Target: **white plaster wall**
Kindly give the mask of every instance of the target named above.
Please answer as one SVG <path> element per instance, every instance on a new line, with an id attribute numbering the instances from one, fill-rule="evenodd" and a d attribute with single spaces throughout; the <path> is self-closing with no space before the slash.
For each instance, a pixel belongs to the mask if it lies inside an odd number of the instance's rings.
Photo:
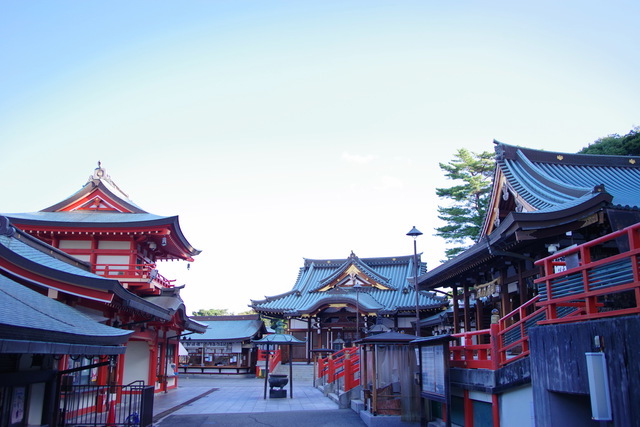
<path id="1" fill-rule="evenodd" d="M 131 341 L 127 343 L 127 347 L 125 355 L 125 362 L 123 384 L 128 384 L 134 381 L 143 380 L 145 384 L 149 385 L 149 374 L 150 356 L 149 347 L 147 343 L 143 341 Z"/>
<path id="2" fill-rule="evenodd" d="M 131 249 L 132 242 L 128 241 L 114 241 L 102 240 L 98 242 L 98 248 L 101 249 L 111 249 L 122 250 L 122 249 L 126 250 Z"/>
<path id="3" fill-rule="evenodd" d="M 507 391 L 500 396 L 500 424 L 504 426 L 535 427 L 535 422 L 533 410 L 533 395 L 531 385 L 528 385 Z"/>
<path id="4" fill-rule="evenodd" d="M 123 270 L 128 268 L 127 266 L 129 263 L 129 256 L 109 255 L 98 255 L 96 263 L 99 264 L 105 264 L 109 265 L 109 270 Z"/>
<path id="5" fill-rule="evenodd" d="M 291 319 L 290 324 L 290 329 L 302 329 L 306 330 L 308 327 L 308 323 L 306 322 L 295 319 Z"/>
<path id="6" fill-rule="evenodd" d="M 29 395 L 29 404 L 28 425 L 40 425 L 42 420 L 44 400 L 45 390 L 45 383 L 37 383 L 30 386 Z"/>
<path id="7" fill-rule="evenodd" d="M 91 241 L 89 240 L 60 240 L 59 243 L 59 248 L 62 249 L 90 249 L 91 247 Z"/>

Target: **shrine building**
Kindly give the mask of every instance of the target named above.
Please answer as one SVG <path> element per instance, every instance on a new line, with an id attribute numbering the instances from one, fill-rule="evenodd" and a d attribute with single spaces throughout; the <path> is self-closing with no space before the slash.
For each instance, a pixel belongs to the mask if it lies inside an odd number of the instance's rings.
<path id="1" fill-rule="evenodd" d="M 409 256 L 370 258 L 359 258 L 352 252 L 347 259 L 305 259 L 304 264 L 300 269 L 296 283 L 291 291 L 259 300 L 252 300 L 250 307 L 265 317 L 288 320 L 288 332 L 297 338 L 306 341 L 306 345 L 294 346 L 292 357 L 294 361 L 310 361 L 312 349 L 327 348 L 333 349 L 347 345 L 373 331 L 395 330 L 415 334 L 416 310 L 421 317 L 434 314 L 447 305 L 447 299 L 430 292 L 420 292 L 416 295 L 413 284 L 408 279 L 415 277 L 417 257 L 420 275 L 426 271 L 426 263 L 420 262 L 420 257 Z"/>
<path id="2" fill-rule="evenodd" d="M 177 387 L 178 343 L 182 333 L 203 333 L 207 326 L 189 318 L 180 294 L 181 286 L 175 286 L 174 281 L 163 276 L 159 271 L 158 262 L 171 260 L 191 262 L 200 252 L 191 245 L 183 234 L 177 216 L 160 216 L 149 213 L 138 206 L 116 185 L 100 164 L 79 191 L 56 204 L 37 212 L 5 214 L 12 226 L 50 246 L 49 252 L 77 266 L 87 278 L 82 284 L 60 281 L 40 281 L 39 285 L 30 287 L 41 293 L 75 308 L 103 324 L 133 332 L 126 344 L 126 354 L 118 356 L 117 382 L 121 384 L 139 380 L 154 386 L 156 393 Z"/>

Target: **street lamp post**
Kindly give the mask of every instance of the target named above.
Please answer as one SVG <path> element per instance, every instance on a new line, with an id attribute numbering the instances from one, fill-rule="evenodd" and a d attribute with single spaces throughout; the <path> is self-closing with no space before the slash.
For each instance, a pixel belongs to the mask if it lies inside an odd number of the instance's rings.
<path id="1" fill-rule="evenodd" d="M 424 233 L 416 229 L 415 225 L 414 227 L 406 234 L 414 239 L 414 264 L 415 270 L 414 281 L 416 310 L 416 314 L 415 335 L 420 337 L 420 329 L 419 322 L 420 318 L 419 313 L 419 304 L 418 285 L 419 267 L 417 253 L 417 238 Z"/>
<path id="2" fill-rule="evenodd" d="M 360 339 L 360 333 L 359 320 L 360 316 L 359 309 L 359 292 L 362 286 L 361 287 L 360 283 L 356 282 L 353 286 L 354 291 L 355 289 L 356 295 L 356 339 Z"/>

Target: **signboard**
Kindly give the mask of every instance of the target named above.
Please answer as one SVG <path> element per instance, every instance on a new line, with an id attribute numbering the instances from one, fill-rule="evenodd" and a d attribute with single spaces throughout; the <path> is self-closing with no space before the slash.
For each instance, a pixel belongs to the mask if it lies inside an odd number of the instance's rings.
<path id="1" fill-rule="evenodd" d="M 446 403 L 448 402 L 448 380 L 449 336 L 439 336 L 415 341 L 414 343 L 418 344 L 420 353 L 421 383 L 421 397 Z"/>
<path id="2" fill-rule="evenodd" d="M 421 388 L 420 397 L 439 402 L 444 403 L 446 412 L 445 423 L 447 427 L 451 427 L 451 410 L 449 384 L 449 342 L 451 339 L 451 335 L 444 335 L 422 338 L 411 342 L 419 347 L 421 382 Z"/>
<path id="3" fill-rule="evenodd" d="M 445 378 L 446 372 L 444 360 L 444 349 L 442 344 L 431 346 L 424 346 L 421 348 L 422 384 L 422 392 L 436 398 L 438 401 L 446 398 L 446 389 Z"/>

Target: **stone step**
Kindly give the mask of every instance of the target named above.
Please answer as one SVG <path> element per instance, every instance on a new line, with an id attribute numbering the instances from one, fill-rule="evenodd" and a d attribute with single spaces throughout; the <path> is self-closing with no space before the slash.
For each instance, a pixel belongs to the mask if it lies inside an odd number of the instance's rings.
<path id="1" fill-rule="evenodd" d="M 314 369 L 313 364 L 298 364 L 294 363 L 292 367 L 293 379 L 296 380 L 313 381 Z M 285 375 L 289 375 L 290 366 L 287 364 L 280 364 L 274 372 L 274 374 Z"/>

